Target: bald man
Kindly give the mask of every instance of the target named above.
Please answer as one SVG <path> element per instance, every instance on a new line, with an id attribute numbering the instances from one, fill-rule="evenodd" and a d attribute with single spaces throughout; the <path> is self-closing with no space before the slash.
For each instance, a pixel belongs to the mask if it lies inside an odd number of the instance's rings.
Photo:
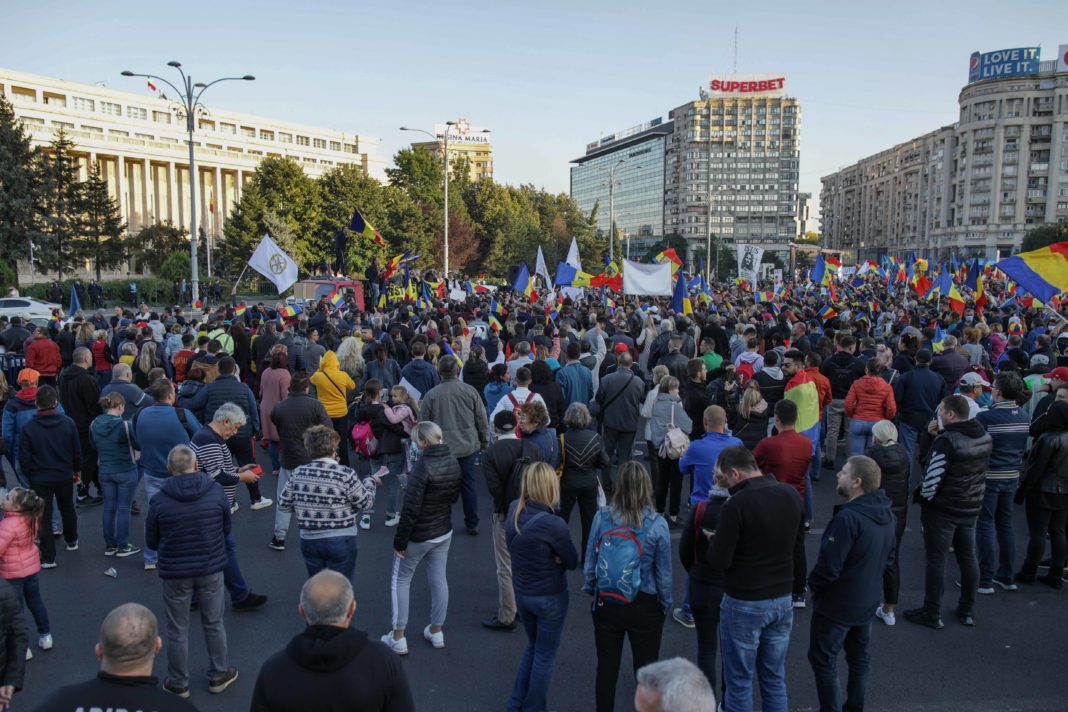
<path id="1" fill-rule="evenodd" d="M 153 663 L 162 646 L 156 616 L 146 607 L 136 603 L 126 603 L 112 610 L 103 621 L 95 653 L 100 662 L 100 670 L 95 679 L 59 688 L 36 708 L 37 712 L 73 712 L 80 709 L 103 709 L 154 710 L 158 712 L 197 712 L 191 703 L 159 688 L 157 678 L 152 676 Z"/>
<path id="2" fill-rule="evenodd" d="M 348 710 L 352 712 L 388 711 L 393 712 L 414 712 L 415 708 L 406 674 L 398 656 L 382 643 L 368 637 L 366 632 L 350 627 L 357 608 L 349 578 L 331 570 L 323 570 L 308 580 L 302 588 L 298 612 L 307 627 L 289 642 L 287 647 L 264 662 L 257 679 L 250 708 L 251 712 L 299 712 L 312 709 Z"/>
<path id="3" fill-rule="evenodd" d="M 712 484 L 712 473 L 719 455 L 726 447 L 743 445 L 740 440 L 726 432 L 727 419 L 726 412 L 720 405 L 710 405 L 705 408 L 703 414 L 704 435 L 692 443 L 678 463 L 683 476 L 690 475 L 692 484 L 690 500 L 692 506 L 703 501 L 707 501 Z"/>
<path id="4" fill-rule="evenodd" d="M 105 396 L 112 392 L 120 392 L 125 399 L 125 406 L 123 414 L 123 419 L 132 420 L 139 410 L 155 403 L 154 399 L 132 381 L 133 374 L 130 365 L 123 363 L 113 365 L 112 372 L 112 379 L 101 391 L 101 396 Z"/>

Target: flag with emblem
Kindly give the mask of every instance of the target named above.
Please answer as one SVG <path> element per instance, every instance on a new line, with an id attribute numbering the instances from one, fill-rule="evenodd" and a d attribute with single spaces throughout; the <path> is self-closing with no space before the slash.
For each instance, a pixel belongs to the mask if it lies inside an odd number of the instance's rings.
<path id="1" fill-rule="evenodd" d="M 265 234 L 247 264 L 274 284 L 279 294 L 290 288 L 298 279 L 298 269 L 294 260 L 273 241 L 269 235 Z"/>

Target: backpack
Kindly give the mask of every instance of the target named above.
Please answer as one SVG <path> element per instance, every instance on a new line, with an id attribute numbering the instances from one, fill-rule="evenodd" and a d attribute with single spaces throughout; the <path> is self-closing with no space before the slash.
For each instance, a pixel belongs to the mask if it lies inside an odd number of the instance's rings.
<path id="1" fill-rule="evenodd" d="M 666 431 L 665 436 L 659 447 L 658 452 L 659 456 L 664 459 L 677 460 L 684 455 L 691 443 L 689 437 L 679 428 L 675 424 L 674 412 L 676 411 L 674 402 L 671 407 L 671 421 Z"/>
<path id="2" fill-rule="evenodd" d="M 695 509 L 694 520 L 695 537 L 694 544 L 694 559 L 693 564 L 697 564 L 698 548 L 702 534 L 702 524 L 709 502 L 706 500 L 698 502 Z"/>
<path id="3" fill-rule="evenodd" d="M 607 530 L 600 535 L 595 546 L 595 592 L 597 604 L 628 604 L 634 601 L 640 589 L 641 583 L 640 563 L 644 548 L 642 538 L 649 525 L 654 520 L 654 516 L 643 518 L 642 528 L 637 530 L 624 526 L 617 526 Z"/>
<path id="4" fill-rule="evenodd" d="M 856 374 L 853 369 L 854 366 L 842 367 L 835 363 L 835 370 L 831 377 L 832 391 L 832 398 L 835 391 L 848 393 L 856 379 Z"/>
<path id="5" fill-rule="evenodd" d="M 506 505 L 518 499 L 521 488 L 521 484 L 525 469 L 530 463 L 540 461 L 540 454 L 534 446 L 524 442 L 521 446 L 521 450 L 519 455 L 513 463 L 510 470 L 509 479 L 505 489 L 505 503 Z"/>
<path id="6" fill-rule="evenodd" d="M 361 421 L 355 424 L 351 432 L 351 436 L 354 443 L 354 448 L 356 453 L 365 457 L 373 457 L 377 454 L 378 441 L 373 432 L 370 421 Z"/>
<path id="7" fill-rule="evenodd" d="M 519 426 L 520 424 L 520 416 L 519 409 L 521 404 L 517 401 L 512 392 L 509 392 L 506 396 L 512 404 L 513 408 L 512 411 L 515 418 L 515 432 L 517 438 L 522 439 L 522 433 Z M 528 389 L 528 394 L 523 403 L 529 403 L 534 397 L 536 394 Z"/>
<path id="8" fill-rule="evenodd" d="M 744 387 L 747 382 L 752 379 L 755 373 L 753 362 L 749 361 L 741 361 L 736 370 L 736 374 L 738 378 L 739 387 Z"/>

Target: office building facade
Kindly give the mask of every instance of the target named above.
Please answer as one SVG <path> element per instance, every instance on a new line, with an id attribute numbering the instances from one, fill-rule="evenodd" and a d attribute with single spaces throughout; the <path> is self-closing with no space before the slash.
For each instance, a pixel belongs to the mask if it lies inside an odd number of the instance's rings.
<path id="1" fill-rule="evenodd" d="M 484 128 L 472 127 L 466 119 L 460 119 L 452 124 L 438 124 L 433 128 L 437 141 L 415 142 L 411 144 L 413 148 L 429 151 L 437 160 L 441 161 L 446 129 L 448 127 L 448 150 L 450 163 L 455 166 L 458 159 L 466 160 L 468 168 L 468 178 L 474 182 L 493 179 L 493 150 L 490 131 Z"/>

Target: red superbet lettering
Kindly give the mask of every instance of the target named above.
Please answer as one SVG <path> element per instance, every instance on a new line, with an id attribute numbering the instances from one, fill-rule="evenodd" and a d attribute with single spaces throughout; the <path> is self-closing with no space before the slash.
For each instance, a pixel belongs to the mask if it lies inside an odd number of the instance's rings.
<path id="1" fill-rule="evenodd" d="M 784 88 L 785 78 L 781 77 L 765 80 L 744 82 L 734 81 L 724 81 L 716 79 L 711 80 L 710 87 L 711 91 L 718 91 L 727 93 L 734 92 L 739 92 L 744 93 L 773 91 Z"/>

